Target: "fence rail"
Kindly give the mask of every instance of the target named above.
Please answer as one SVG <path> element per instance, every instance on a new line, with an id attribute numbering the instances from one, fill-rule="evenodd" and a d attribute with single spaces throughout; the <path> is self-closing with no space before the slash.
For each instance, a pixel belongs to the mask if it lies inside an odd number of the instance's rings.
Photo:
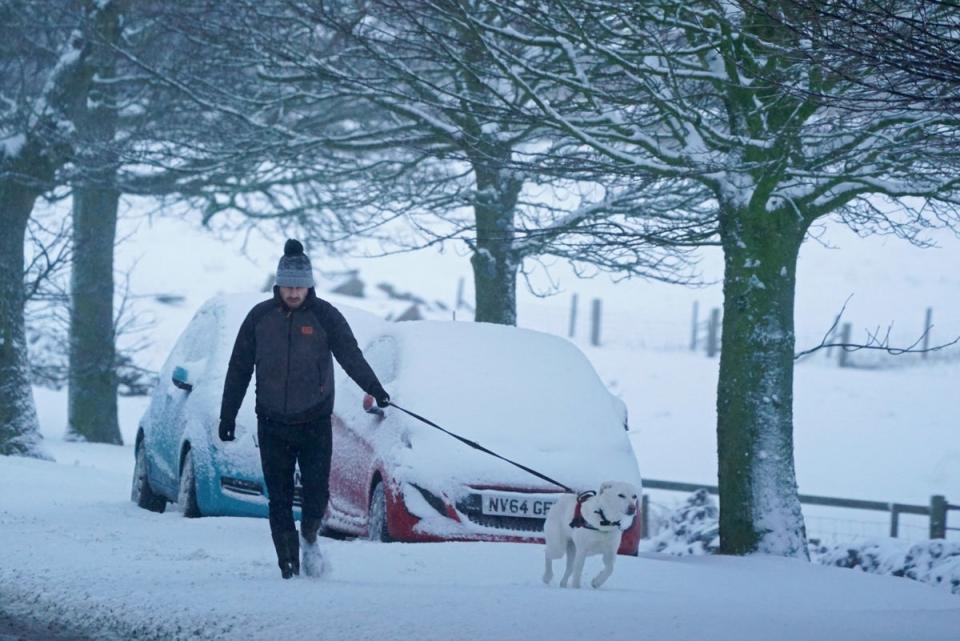
<path id="1" fill-rule="evenodd" d="M 929 539 L 945 539 L 947 530 L 960 531 L 959 527 L 947 527 L 947 515 L 950 510 L 960 510 L 960 505 L 951 505 L 942 494 L 932 496 L 929 505 L 914 505 L 898 503 L 800 494 L 799 499 L 801 504 L 857 509 L 887 512 L 890 514 L 890 536 L 896 538 L 899 533 L 899 514 L 915 514 L 929 517 Z M 719 494 L 718 487 L 710 485 L 650 479 L 644 479 L 643 484 L 644 489 L 653 489 L 686 492 L 693 492 L 703 489 L 714 495 Z M 648 530 L 649 504 L 648 497 L 644 493 L 642 505 L 642 538 L 648 538 Z"/>

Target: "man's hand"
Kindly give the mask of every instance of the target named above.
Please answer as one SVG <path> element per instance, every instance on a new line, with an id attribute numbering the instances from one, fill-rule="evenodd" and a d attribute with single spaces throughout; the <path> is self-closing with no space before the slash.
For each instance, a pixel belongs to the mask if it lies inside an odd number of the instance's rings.
<path id="1" fill-rule="evenodd" d="M 235 421 L 228 421 L 221 419 L 219 423 L 219 436 L 221 440 L 227 442 L 235 440 Z"/>
<path id="2" fill-rule="evenodd" d="M 370 394 L 376 401 L 378 407 L 382 409 L 388 406 L 390 402 L 390 395 L 385 391 L 381 385 L 377 384 L 370 392 Z"/>

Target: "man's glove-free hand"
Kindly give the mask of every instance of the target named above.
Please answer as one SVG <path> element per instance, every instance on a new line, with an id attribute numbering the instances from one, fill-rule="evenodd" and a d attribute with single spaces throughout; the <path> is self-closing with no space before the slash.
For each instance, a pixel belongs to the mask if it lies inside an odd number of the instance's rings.
<path id="1" fill-rule="evenodd" d="M 226 442 L 235 440 L 235 422 L 221 419 L 219 423 L 219 436 L 221 440 Z"/>

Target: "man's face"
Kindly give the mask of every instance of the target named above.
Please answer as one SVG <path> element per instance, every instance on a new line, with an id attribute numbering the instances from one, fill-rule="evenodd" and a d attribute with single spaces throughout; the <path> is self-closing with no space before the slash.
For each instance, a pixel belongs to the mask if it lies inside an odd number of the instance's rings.
<path id="1" fill-rule="evenodd" d="M 302 305 L 307 295 L 308 288 L 304 287 L 288 287 L 280 286 L 279 289 L 281 297 L 287 306 L 291 309 L 295 309 Z"/>

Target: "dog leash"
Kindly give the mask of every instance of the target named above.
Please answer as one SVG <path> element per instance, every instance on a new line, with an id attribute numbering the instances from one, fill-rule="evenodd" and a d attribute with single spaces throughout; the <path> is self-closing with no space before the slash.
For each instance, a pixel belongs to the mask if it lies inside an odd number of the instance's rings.
<path id="1" fill-rule="evenodd" d="M 513 465 L 539 478 L 562 488 L 568 492 L 576 494 L 577 492 L 571 488 L 537 471 L 498 454 L 474 441 L 465 438 L 448 430 L 425 418 L 415 413 L 397 405 L 393 401 L 388 401 L 389 405 L 430 426 L 441 431 L 473 448 L 495 457 Z"/>

